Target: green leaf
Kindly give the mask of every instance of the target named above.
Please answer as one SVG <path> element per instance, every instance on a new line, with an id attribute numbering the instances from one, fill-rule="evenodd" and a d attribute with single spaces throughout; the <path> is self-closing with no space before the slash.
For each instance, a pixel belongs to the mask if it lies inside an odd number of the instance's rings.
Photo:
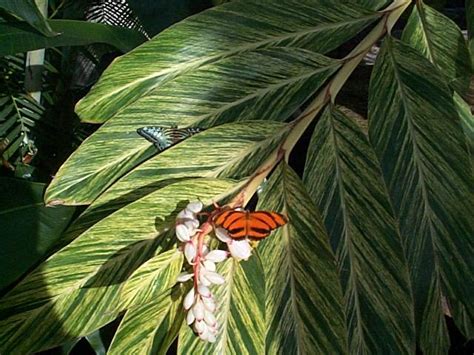
<path id="1" fill-rule="evenodd" d="M 196 179 L 170 185 L 117 211 L 90 228 L 68 245 L 55 254 L 29 275 L 15 288 L 0 300 L 0 333 L 8 334 L 7 341 L 0 343 L 0 352 L 7 353 L 12 350 L 27 353 L 42 350 L 90 333 L 116 318 L 121 311 L 134 305 L 149 301 L 174 284 L 181 267 L 182 256 L 175 248 L 174 226 L 176 213 L 190 200 L 200 199 L 207 205 L 232 191 L 236 184 L 232 181 L 212 179 Z M 168 254 L 159 254 L 169 249 Z"/>
<path id="2" fill-rule="evenodd" d="M 188 72 L 193 72 L 200 68 L 205 71 L 213 62 L 218 67 L 218 63 L 227 58 L 231 59 L 235 56 L 245 56 L 244 52 L 254 51 L 258 48 L 280 46 L 278 47 L 304 48 L 317 52 L 324 53 L 336 48 L 382 15 L 352 6 L 315 1 L 303 1 L 273 0 L 262 2 L 236 1 L 210 9 L 185 20 L 161 33 L 150 41 L 117 60 L 107 69 L 88 95 L 77 104 L 77 112 L 83 121 L 101 123 L 117 115 L 121 117 L 143 115 L 154 118 L 158 113 L 165 119 L 167 115 L 174 116 L 179 106 L 162 112 L 161 103 L 155 96 L 158 89 L 169 81 Z M 191 102 L 182 98 L 183 94 L 190 91 L 198 92 L 213 83 L 214 78 L 219 79 L 218 71 L 213 76 L 211 71 L 206 78 L 205 82 L 192 80 L 182 92 L 173 92 L 169 99 L 187 107 Z M 249 69 L 239 76 L 242 81 L 259 79 L 258 74 Z M 259 60 L 260 71 L 274 64 Z M 194 110 L 201 112 L 200 107 L 195 107 L 182 116 L 192 115 Z M 238 86 L 228 88 L 224 94 L 233 94 L 229 89 L 240 90 Z M 222 91 L 219 86 L 211 93 L 215 95 Z M 212 101 L 204 105 L 213 107 Z M 237 69 L 229 68 L 232 73 Z"/>
<path id="3" fill-rule="evenodd" d="M 42 259 L 60 237 L 73 215 L 75 208 L 58 206 L 54 208 L 49 208 L 44 205 L 42 197 L 45 189 L 45 184 L 30 182 L 23 180 L 0 178 L 0 224 L 1 228 L 0 249 L 0 290 L 12 283 Z"/>
<path id="4" fill-rule="evenodd" d="M 320 209 L 336 255 L 345 296 L 346 314 L 351 352 L 359 354 L 410 353 L 415 352 L 415 341 L 414 322 L 412 318 L 413 306 L 409 275 L 401 239 L 375 153 L 371 147 L 366 136 L 356 122 L 331 104 L 324 112 L 317 124 L 309 147 L 304 175 L 304 181 L 313 200 Z"/>
<path id="5" fill-rule="evenodd" d="M 468 148 L 471 160 L 471 166 L 474 167 L 474 116 L 471 112 L 471 108 L 469 104 L 458 94 L 454 91 L 453 96 L 455 107 L 460 118 Z"/>
<path id="6" fill-rule="evenodd" d="M 215 343 L 204 342 L 194 334 L 190 327 L 184 324 L 179 335 L 178 354 L 227 354 L 244 355 L 263 354 L 265 350 L 264 338 L 265 314 L 265 283 L 262 265 L 258 257 L 254 255 L 247 261 L 239 262 L 231 258 L 224 262 L 219 264 L 217 270 L 226 280 L 225 284 L 212 287 L 212 291 L 215 297 L 217 304 L 216 316 L 218 325 L 218 335 Z"/>
<path id="7" fill-rule="evenodd" d="M 452 86 L 462 95 L 466 93 L 469 87 L 470 79 L 472 70 L 471 65 L 471 59 L 466 42 L 458 26 L 452 20 L 420 1 L 418 1 L 414 7 L 411 15 L 403 33 L 402 40 L 416 49 L 438 67 L 447 78 Z"/>
<path id="8" fill-rule="evenodd" d="M 98 330 L 93 332 L 85 337 L 87 341 L 94 351 L 96 355 L 105 355 L 107 352 L 106 348 L 101 337 L 100 331 Z"/>
<path id="9" fill-rule="evenodd" d="M 16 17 L 24 20 L 31 26 L 43 35 L 48 37 L 52 37 L 58 35 L 59 33 L 52 29 L 36 4 L 34 0 L 23 0 L 19 1 L 11 0 L 0 0 L 0 7 L 6 10 L 12 14 Z M 0 33 L 4 33 L 1 30 L 0 28 Z M 9 54 L 15 54 L 14 52 Z"/>
<path id="10" fill-rule="evenodd" d="M 178 334 L 184 319 L 185 312 L 182 308 L 182 298 L 185 293 L 185 287 L 176 287 L 161 294 L 160 297 L 139 306 L 130 308 L 126 313 L 115 335 L 109 350 L 108 354 L 112 355 L 117 354 L 131 354 L 135 353 L 148 354 L 166 354 L 167 350 Z"/>
<path id="11" fill-rule="evenodd" d="M 133 30 L 103 24 L 72 20 L 50 20 L 48 22 L 54 30 L 61 34 L 54 37 L 45 37 L 31 30 L 27 24 L 21 22 L 7 23 L 0 23 L 0 56 L 9 55 L 44 48 L 67 46 L 74 46 L 85 45 L 95 43 L 104 43 L 109 44 L 124 52 L 129 51 L 145 41 L 146 39 L 140 32 Z"/>
<path id="12" fill-rule="evenodd" d="M 144 104 L 138 111 L 130 109 L 105 124 L 80 147 L 68 160 L 58 172 L 46 195 L 47 201 L 57 200 L 66 203 L 80 204 L 89 203 L 120 176 L 150 156 L 155 149 L 150 149 L 150 143 L 136 133 L 137 128 L 149 125 L 168 126 L 176 125 L 206 127 L 233 121 L 260 119 L 271 120 L 284 120 L 292 113 L 339 68 L 340 63 L 318 54 L 298 49 L 273 48 L 242 53 L 183 75 L 153 91 L 153 95 L 142 100 Z"/>
<path id="13" fill-rule="evenodd" d="M 265 272 L 266 292 L 266 354 L 342 354 L 347 353 L 347 334 L 344 319 L 342 290 L 337 275 L 336 262 L 329 245 L 329 241 L 320 216 L 298 176 L 284 161 L 279 166 L 270 179 L 259 199 L 258 209 L 281 212 L 287 215 L 289 222 L 259 244 L 259 248 Z"/>
<path id="14" fill-rule="evenodd" d="M 439 72 L 430 62 L 409 46 L 394 39 L 386 38 L 373 71 L 369 93 L 369 129 L 370 139 L 378 156 L 396 215 L 399 221 L 401 234 L 405 239 L 405 249 L 407 253 L 415 299 L 415 317 L 419 343 L 423 352 L 448 352 L 449 341 L 441 303 L 442 295 L 462 303 L 469 315 L 473 314 L 472 294 L 474 289 L 472 275 L 473 265 L 471 237 L 474 233 L 473 204 L 473 177 L 460 119 L 455 109 L 452 94 Z"/>

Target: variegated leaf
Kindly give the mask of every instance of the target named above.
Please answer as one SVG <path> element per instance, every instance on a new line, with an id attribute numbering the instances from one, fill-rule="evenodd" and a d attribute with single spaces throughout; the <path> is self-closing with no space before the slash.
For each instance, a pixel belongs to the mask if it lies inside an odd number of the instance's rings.
<path id="1" fill-rule="evenodd" d="M 304 181 L 313 200 L 320 209 L 337 259 L 346 302 L 346 316 L 349 334 L 349 347 L 354 354 L 411 353 L 415 351 L 415 339 L 412 295 L 408 270 L 401 239 L 375 153 L 371 147 L 366 136 L 356 122 L 331 104 L 325 111 L 317 124 L 309 147 L 304 175 Z"/>
<path id="2" fill-rule="evenodd" d="M 337 275 L 337 266 L 329 244 L 329 238 L 324 228 L 320 215 L 299 178 L 286 163 L 281 163 L 270 179 L 259 199 L 258 209 L 280 212 L 286 214 L 289 220 L 288 224 L 280 228 L 259 245 L 262 261 L 265 271 L 266 293 L 266 331 L 265 348 L 267 354 L 347 354 L 347 332 L 344 319 L 342 290 Z"/>
<path id="3" fill-rule="evenodd" d="M 0 300 L 0 334 L 10 334 L 0 345 L 0 353 L 8 353 L 13 349 L 20 352 L 32 352 L 51 347 L 67 340 L 85 335 L 116 318 L 120 311 L 127 307 L 152 299 L 174 283 L 181 267 L 181 256 L 173 251 L 161 258 L 160 253 L 175 246 L 175 239 L 173 234 L 174 216 L 190 200 L 200 199 L 207 204 L 218 200 L 232 191 L 236 184 L 232 181 L 212 179 L 198 179 L 185 181 L 168 186 L 119 210 L 87 230 L 71 243 L 52 256 L 29 275 L 16 287 Z M 35 329 L 34 333 L 30 334 L 31 329 Z"/>
<path id="4" fill-rule="evenodd" d="M 469 87 L 472 70 L 471 58 L 467 44 L 462 34 L 460 29 L 455 22 L 419 0 L 413 8 L 412 13 L 406 26 L 403 32 L 402 40 L 409 44 L 430 60 L 448 79 L 451 85 L 463 96 Z"/>
<path id="5" fill-rule="evenodd" d="M 377 60 L 371 80 L 369 95 L 369 127 L 370 139 L 378 156 L 396 215 L 399 220 L 401 234 L 404 238 L 414 292 L 415 304 L 415 315 L 419 344 L 424 352 L 448 352 L 449 341 L 441 303 L 443 294 L 463 304 L 470 316 L 474 312 L 472 298 L 474 287 L 471 275 L 474 268 L 472 235 L 474 235 L 473 202 L 473 178 L 468 151 L 463 134 L 461 121 L 455 108 L 452 94 L 438 70 L 426 59 L 415 50 L 403 43 L 387 37 Z"/>
<path id="6" fill-rule="evenodd" d="M 130 107 L 105 124 L 82 144 L 71 156 L 60 169 L 46 192 L 46 201 L 50 203 L 81 204 L 89 204 L 117 179 L 156 152 L 150 143 L 136 133 L 137 128 L 152 125 L 169 127 L 175 125 L 205 128 L 228 122 L 259 119 L 272 120 L 285 120 L 290 115 L 339 68 L 341 63 L 318 54 L 295 48 L 271 48 L 241 53 L 187 73 L 161 85 L 135 103 L 136 108 Z"/>
<path id="7" fill-rule="evenodd" d="M 147 98 L 156 88 L 177 77 L 202 67 L 212 68 L 214 63 L 260 48 L 276 46 L 283 47 L 291 47 L 295 51 L 302 48 L 324 53 L 336 48 L 383 14 L 360 9 L 352 4 L 348 6 L 341 3 L 309 0 L 298 1 L 290 0 L 273 0 L 262 2 L 236 1 L 210 9 L 183 21 L 161 33 L 155 38 L 115 61 L 106 71 L 90 93 L 78 104 L 77 111 L 82 119 L 89 122 L 103 122 L 117 114 L 124 115 L 128 110 L 135 120 L 138 112 L 165 114 L 156 108 L 158 102 Z M 201 91 L 206 82 L 191 82 L 188 90 Z M 217 78 L 211 75 L 206 80 L 212 81 Z M 187 105 L 181 98 L 177 97 L 178 102 Z M 216 87 L 215 95 L 221 90 Z M 271 66 L 268 61 L 265 66 Z M 173 100 L 174 95 L 168 98 Z"/>

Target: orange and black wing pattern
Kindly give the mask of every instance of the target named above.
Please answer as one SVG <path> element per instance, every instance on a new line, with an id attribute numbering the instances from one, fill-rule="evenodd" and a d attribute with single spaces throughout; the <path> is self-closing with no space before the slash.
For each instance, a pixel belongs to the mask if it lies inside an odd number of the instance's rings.
<path id="1" fill-rule="evenodd" d="M 288 219 L 283 215 L 275 212 L 261 211 L 257 211 L 253 212 L 233 209 L 234 210 L 226 210 L 219 213 L 213 218 L 213 222 L 216 227 L 220 227 L 226 229 L 230 237 L 234 239 L 248 238 L 255 239 L 262 239 L 268 237 L 273 230 L 286 224 Z"/>

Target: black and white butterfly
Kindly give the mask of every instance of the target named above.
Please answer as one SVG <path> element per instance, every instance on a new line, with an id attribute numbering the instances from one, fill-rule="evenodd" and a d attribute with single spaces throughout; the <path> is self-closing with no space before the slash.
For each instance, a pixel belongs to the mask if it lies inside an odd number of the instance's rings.
<path id="1" fill-rule="evenodd" d="M 180 128 L 174 127 L 152 126 L 145 126 L 137 129 L 137 133 L 155 145 L 155 146 L 160 152 L 171 146 L 193 135 L 202 131 L 202 129 L 198 128 Z"/>

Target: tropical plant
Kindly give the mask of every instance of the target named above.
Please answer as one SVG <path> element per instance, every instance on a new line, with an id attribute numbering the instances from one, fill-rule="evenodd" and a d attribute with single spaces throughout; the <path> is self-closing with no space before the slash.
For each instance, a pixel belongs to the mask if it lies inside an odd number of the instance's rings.
<path id="1" fill-rule="evenodd" d="M 46 191 L 45 200 L 48 205 L 88 205 L 60 239 L 64 246 L 24 278 L 0 300 L 0 353 L 41 351 L 86 335 L 117 319 L 121 320 L 108 353 L 165 353 L 177 338 L 179 354 L 231 353 L 235 354 L 392 353 L 447 353 L 450 345 L 446 317 L 452 318 L 466 338 L 474 338 L 472 235 L 474 231 L 472 155 L 474 121 L 465 99 L 473 69 L 467 42 L 455 22 L 419 0 L 371 1 L 283 0 L 259 1 L 229 1 L 178 23 L 113 62 L 75 109 L 84 122 L 103 124 L 63 164 Z M 219 234 L 212 216 L 220 215 L 215 203 L 232 208 L 251 206 L 259 190 L 257 209 L 282 213 L 289 222 L 255 245 L 250 254 L 232 251 L 233 240 Z M 337 103 L 338 94 L 377 42 L 382 44 L 369 79 L 367 121 Z M 136 131 L 145 126 L 197 128 L 201 131 L 160 152 Z M 302 152 L 306 160 L 303 172 L 292 169 L 295 148 L 307 131 L 313 136 Z M 201 317 L 208 328 L 217 324 L 217 334 L 203 336 Z M 358 34 L 357 45 L 348 51 L 344 45 Z M 213 254 L 205 249 L 229 250 L 232 257 L 224 258 L 221 251 Z M 403 28 L 398 21 L 406 11 L 411 14 Z M 214 300 L 206 311 L 202 307 L 212 291 Z M 403 31 L 399 40 L 391 32 L 395 24 Z M 208 285 L 200 278 L 202 271 L 211 272 Z"/>

